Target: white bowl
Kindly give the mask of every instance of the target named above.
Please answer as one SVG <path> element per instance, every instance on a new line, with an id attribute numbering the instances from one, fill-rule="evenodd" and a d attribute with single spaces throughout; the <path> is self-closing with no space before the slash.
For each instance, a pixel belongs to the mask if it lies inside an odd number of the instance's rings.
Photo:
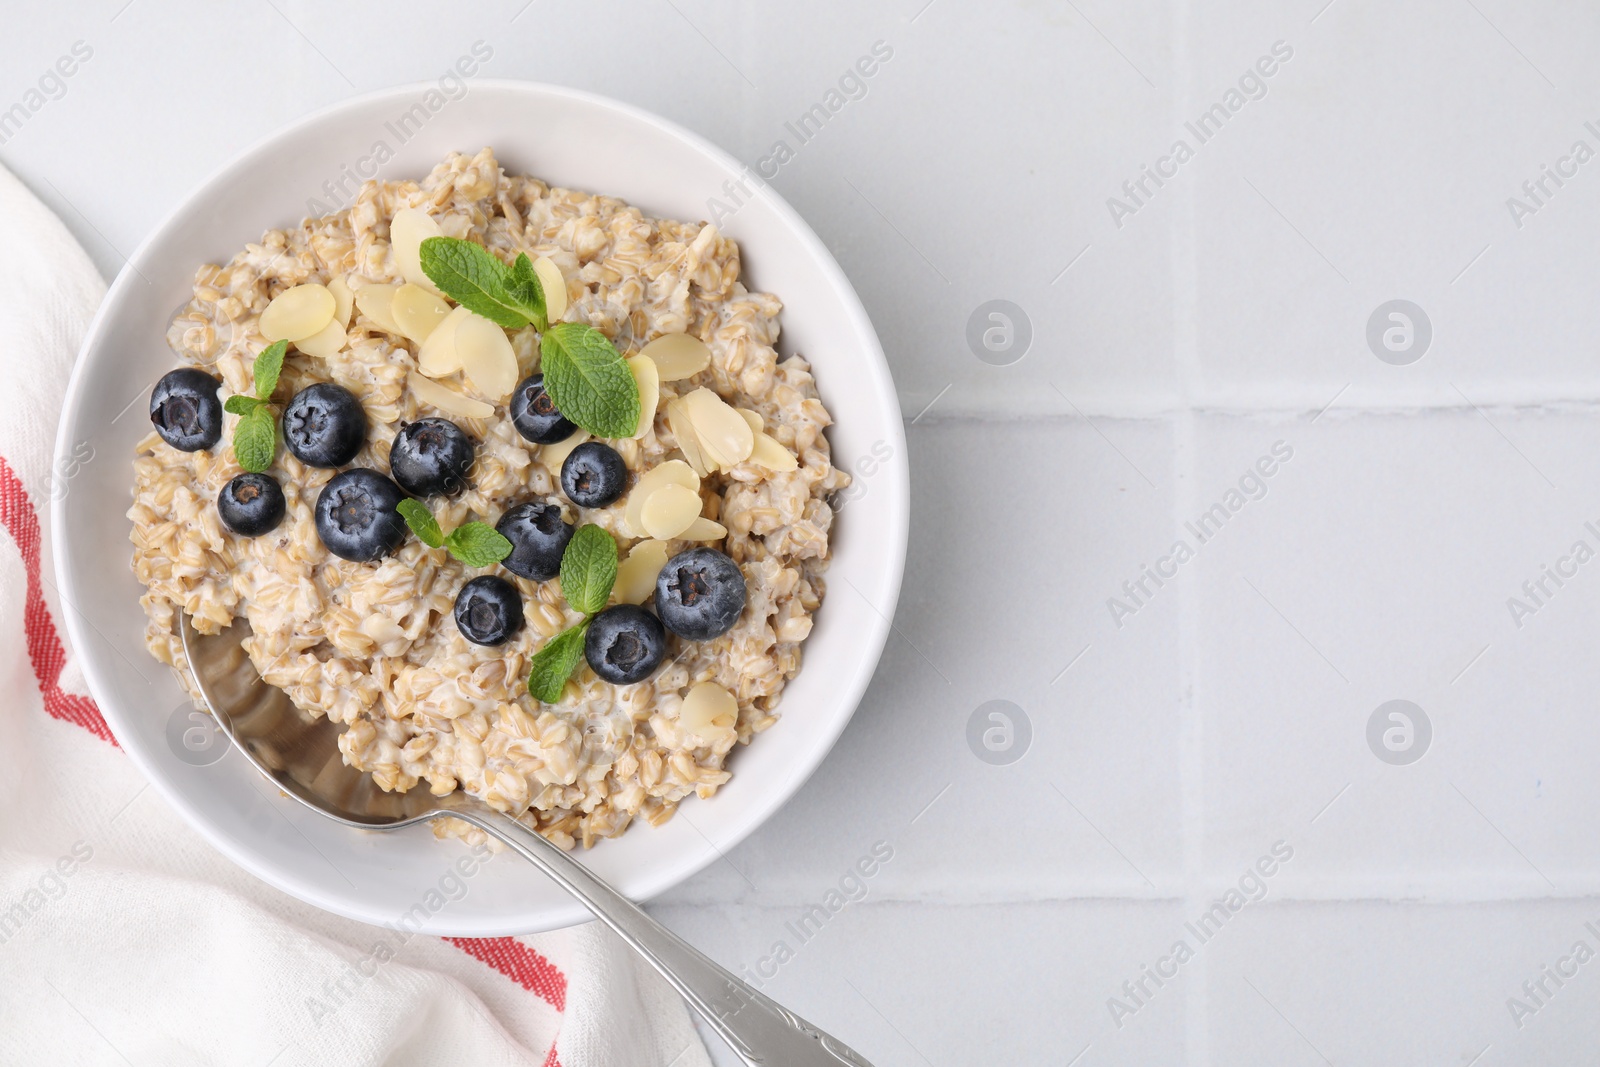
<path id="1" fill-rule="evenodd" d="M 435 85 L 406 86 L 362 97 L 306 117 L 246 151 L 201 186 L 146 241 L 109 290 L 72 375 L 57 442 L 58 456 L 93 454 L 79 469 L 53 507 L 55 558 L 66 623 L 94 696 L 122 746 L 158 789 L 216 848 L 268 883 L 310 904 L 373 924 L 393 924 L 409 913 L 428 933 L 474 937 L 538 931 L 583 922 L 586 911 L 509 853 L 485 865 L 458 887 L 451 866 L 466 853 L 460 842 L 436 840 L 427 828 L 383 834 L 349 830 L 301 808 L 263 783 L 236 751 L 202 767 L 179 758 L 185 696 L 169 670 L 147 655 L 128 538 L 132 448 L 148 430 L 144 399 L 156 378 L 179 364 L 163 341 L 167 320 L 189 297 L 196 267 L 225 261 L 266 229 L 298 223 L 311 197 L 329 203 L 322 184 L 355 169 L 381 140 L 393 153 L 376 175 L 420 178 L 448 152 L 492 146 L 509 172 L 537 175 L 550 183 L 616 195 L 656 216 L 693 220 L 709 216 L 707 201 L 744 172 L 737 161 L 693 134 L 641 110 L 563 87 L 475 80 L 464 97 L 446 102 L 402 143 L 394 123 Z M 872 326 L 846 277 L 809 227 L 771 190 L 746 182 L 755 193 L 723 226 L 743 249 L 746 284 L 782 297 L 783 352 L 805 354 L 837 424 L 828 432 L 838 466 L 870 470 L 837 522 L 827 597 L 804 649 L 804 667 L 783 694 L 780 723 L 732 757 L 733 780 L 710 801 L 689 800 L 662 828 L 641 823 L 583 855 L 595 870 L 635 900 L 658 894 L 719 858 L 776 811 L 815 770 L 846 725 L 876 667 L 899 591 L 907 535 L 909 496 L 903 428 L 893 383 Z M 442 881 L 447 901 L 434 911 Z"/>

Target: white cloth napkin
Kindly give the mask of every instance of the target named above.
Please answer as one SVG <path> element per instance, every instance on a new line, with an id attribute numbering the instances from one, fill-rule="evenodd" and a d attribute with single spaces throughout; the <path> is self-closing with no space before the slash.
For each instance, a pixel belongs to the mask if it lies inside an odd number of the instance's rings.
<path id="1" fill-rule="evenodd" d="M 0 172 L 0 395 L 0 697 L 0 1064 L 219 1065 L 516 1065 L 520 1067 L 709 1067 L 684 1006 L 666 984 L 597 923 L 539 936 L 484 939 L 409 938 L 392 959 L 374 963 L 374 946 L 396 934 L 320 912 L 258 882 L 211 849 L 144 782 L 107 731 L 65 646 L 48 545 L 51 451 L 67 374 L 105 284 L 66 228 L 8 172 Z"/>

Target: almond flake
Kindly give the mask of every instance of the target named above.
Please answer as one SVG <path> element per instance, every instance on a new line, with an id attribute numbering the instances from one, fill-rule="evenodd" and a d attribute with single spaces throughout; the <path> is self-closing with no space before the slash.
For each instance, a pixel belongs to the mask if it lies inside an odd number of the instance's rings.
<path id="1" fill-rule="evenodd" d="M 450 306 L 444 299 L 417 285 L 408 282 L 396 290 L 391 308 L 391 315 L 405 337 L 420 345 L 429 337 L 451 312 Z"/>
<path id="2" fill-rule="evenodd" d="M 692 334 L 665 334 L 643 347 L 641 354 L 648 356 L 657 364 L 661 381 L 676 381 L 691 377 L 710 365 L 711 355 L 706 344 Z"/>
<path id="3" fill-rule="evenodd" d="M 398 286 L 389 284 L 367 284 L 355 292 L 354 301 L 355 307 L 382 330 L 398 336 L 403 335 L 403 331 L 395 321 L 391 311 Z"/>
<path id="4" fill-rule="evenodd" d="M 795 455 L 774 438 L 764 433 L 756 433 L 754 441 L 754 446 L 749 457 L 751 462 L 774 471 L 791 471 L 796 469 L 798 465 Z"/>
<path id="5" fill-rule="evenodd" d="M 443 235 L 438 223 L 424 211 L 416 208 L 405 208 L 395 213 L 390 222 L 390 239 L 396 267 L 407 282 L 417 285 L 435 294 L 440 292 L 423 270 L 420 261 L 420 245 L 426 239 Z"/>
<path id="6" fill-rule="evenodd" d="M 699 516 L 679 536 L 680 540 L 695 541 L 715 541 L 723 539 L 728 535 L 725 527 L 719 523 L 703 516 Z"/>
<path id="7" fill-rule="evenodd" d="M 474 419 L 487 419 L 495 413 L 491 405 L 469 397 L 414 372 L 408 375 L 408 384 L 413 394 L 420 403 L 429 405 L 447 413 Z"/>
<path id="8" fill-rule="evenodd" d="M 682 398 L 669 401 L 667 408 L 668 422 L 680 450 L 695 473 L 701 477 L 706 476 L 710 470 L 685 410 Z"/>
<path id="9" fill-rule="evenodd" d="M 348 339 L 347 328 L 339 322 L 336 316 L 327 326 L 317 333 L 294 342 L 295 349 L 309 355 L 320 358 L 328 358 L 344 348 Z"/>
<path id="10" fill-rule="evenodd" d="M 693 428 L 697 441 L 707 463 L 723 470 L 728 470 L 747 459 L 754 446 L 754 435 L 748 423 L 729 405 L 711 390 L 701 387 L 682 398 L 685 412 Z"/>
<path id="11" fill-rule="evenodd" d="M 703 505 L 699 494 L 680 485 L 668 484 L 657 489 L 646 498 L 640 510 L 641 524 L 653 539 L 668 540 L 676 538 L 691 526 L 699 516 Z"/>
<path id="12" fill-rule="evenodd" d="M 614 593 L 620 603 L 643 604 L 653 596 L 657 579 L 667 559 L 667 544 L 658 540 L 645 540 L 634 545 L 626 559 L 619 564 Z"/>
<path id="13" fill-rule="evenodd" d="M 335 299 L 334 321 L 340 324 L 341 328 L 347 329 L 351 321 L 354 304 L 354 292 L 344 276 L 335 276 L 330 281 L 327 287 Z"/>
<path id="14" fill-rule="evenodd" d="M 636 355 L 626 361 L 635 381 L 641 401 L 641 413 L 637 430 L 631 437 L 636 440 L 642 438 L 653 429 L 656 414 L 660 399 L 659 378 L 655 363 L 647 357 Z"/>
<path id="15" fill-rule="evenodd" d="M 294 342 L 318 333 L 333 321 L 336 309 L 336 299 L 327 287 L 313 282 L 292 287 L 273 298 L 261 314 L 258 325 L 262 336 L 270 342 L 281 340 Z"/>
<path id="16" fill-rule="evenodd" d="M 748 409 L 742 408 L 737 408 L 736 410 L 745 420 L 754 434 L 761 434 L 764 429 L 764 422 L 761 416 L 757 413 Z"/>
<path id="17" fill-rule="evenodd" d="M 454 342 L 458 351 L 462 370 L 475 389 L 497 401 L 507 398 L 516 386 L 518 370 L 516 356 L 505 330 L 493 321 L 475 314 L 470 314 L 455 326 Z"/>
<path id="18" fill-rule="evenodd" d="M 685 697 L 679 711 L 678 722 L 680 727 L 706 741 L 714 741 L 736 727 L 738 715 L 738 703 L 729 691 L 715 683 L 703 682 L 693 687 Z"/>
<path id="19" fill-rule="evenodd" d="M 645 502 L 657 489 L 669 484 L 679 485 L 698 494 L 700 483 L 699 475 L 683 460 L 669 460 L 648 470 L 641 475 L 625 501 L 624 522 L 632 536 L 644 536 L 645 532 L 641 517 L 641 510 Z"/>
<path id="20" fill-rule="evenodd" d="M 540 281 L 544 293 L 546 305 L 546 315 L 549 322 L 554 323 L 561 320 L 568 306 L 566 280 L 559 267 L 549 257 L 541 256 L 533 260 L 533 268 Z"/>
<path id="21" fill-rule="evenodd" d="M 434 378 L 444 378 L 461 370 L 461 358 L 456 343 L 456 328 L 472 313 L 464 307 L 455 307 L 433 330 L 419 348 L 418 357 L 418 367 L 422 373 Z"/>

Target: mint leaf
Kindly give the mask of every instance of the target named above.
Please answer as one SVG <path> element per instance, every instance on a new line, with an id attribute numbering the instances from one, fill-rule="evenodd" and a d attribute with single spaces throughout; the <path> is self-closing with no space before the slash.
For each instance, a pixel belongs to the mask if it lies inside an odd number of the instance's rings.
<path id="1" fill-rule="evenodd" d="M 566 681 L 584 660 L 584 644 L 589 623 L 588 619 L 560 633 L 548 642 L 531 658 L 528 690 L 534 698 L 544 703 L 553 703 L 559 700 Z"/>
<path id="2" fill-rule="evenodd" d="M 512 543 L 488 524 L 480 522 L 468 522 L 452 532 L 443 539 L 444 546 L 459 560 L 471 567 L 488 567 L 506 558 L 513 549 Z"/>
<path id="3" fill-rule="evenodd" d="M 253 366 L 253 377 L 256 396 L 263 401 L 270 399 L 276 387 L 286 353 L 287 341 L 279 340 L 270 345 L 256 356 Z"/>
<path id="4" fill-rule="evenodd" d="M 241 395 L 234 395 L 227 398 L 224 404 L 224 410 L 229 413 L 241 416 L 248 416 L 257 409 L 265 405 L 266 401 L 253 397 Z"/>
<path id="5" fill-rule="evenodd" d="M 235 426 L 233 443 L 236 459 L 245 471 L 259 473 L 269 469 L 275 456 L 276 446 L 276 426 L 274 418 L 265 405 L 258 402 Z"/>
<path id="6" fill-rule="evenodd" d="M 468 240 L 445 237 L 432 237 L 424 240 L 420 247 L 420 263 L 425 273 L 444 294 L 470 310 L 508 329 L 520 329 L 536 321 L 543 321 L 544 305 L 542 294 L 537 289 L 530 292 L 524 282 L 512 283 L 513 268 L 509 268 L 484 247 Z M 538 296 L 536 304 L 530 300 L 531 296 Z"/>
<path id="7" fill-rule="evenodd" d="M 601 331 L 585 323 L 563 323 L 552 325 L 541 337 L 541 365 L 545 388 L 558 409 L 568 419 L 598 437 L 616 439 L 632 437 L 641 416 L 641 403 L 636 382 L 623 357 Z"/>
<path id="8" fill-rule="evenodd" d="M 618 564 L 618 552 L 616 542 L 608 532 L 595 524 L 585 524 L 576 531 L 564 551 L 560 569 L 561 587 L 566 600 L 576 610 L 586 615 L 592 615 L 604 609 L 616 579 Z"/>
<path id="9" fill-rule="evenodd" d="M 519 253 L 506 279 L 507 294 L 521 306 L 537 311 L 528 316 L 537 329 L 543 331 L 547 325 L 547 304 L 542 284 L 528 256 L 524 253 Z"/>
<path id="10" fill-rule="evenodd" d="M 438 548 L 445 544 L 446 539 L 437 521 L 425 505 L 412 498 L 401 499 L 397 506 L 397 510 L 418 539 L 431 548 Z"/>

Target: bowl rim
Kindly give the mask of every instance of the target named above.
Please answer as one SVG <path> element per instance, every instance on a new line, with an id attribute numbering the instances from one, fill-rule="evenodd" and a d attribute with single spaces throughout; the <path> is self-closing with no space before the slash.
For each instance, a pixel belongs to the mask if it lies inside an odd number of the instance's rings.
<path id="1" fill-rule="evenodd" d="M 901 590 L 909 535 L 910 489 L 904 420 L 894 399 L 895 417 L 884 427 L 890 447 L 907 461 L 881 469 L 874 484 L 887 494 L 889 525 L 874 529 L 874 539 L 884 543 L 886 601 L 875 605 L 851 675 L 840 680 L 838 707 L 848 709 L 825 728 L 808 764 L 799 764 L 775 787 L 754 797 L 731 827 L 718 828 L 707 852 L 661 866 L 631 895 L 645 901 L 692 877 L 749 836 L 792 799 L 826 759 L 855 714 L 882 657 Z M 68 606 L 77 603 L 81 588 L 72 565 L 74 551 L 65 532 L 66 495 L 51 499 L 51 546 L 66 632 L 90 692 L 121 747 L 145 778 L 207 843 L 256 878 L 318 909 L 379 927 L 385 917 L 324 896 L 313 879 L 299 879 L 259 860 L 257 852 L 234 842 L 206 819 L 202 799 L 172 782 L 138 744 L 124 743 L 116 687 L 99 666 L 87 619 Z M 140 241 L 107 289 L 74 358 L 60 413 L 52 458 L 58 462 L 72 449 L 74 417 L 89 390 L 86 355 L 101 345 L 110 328 L 112 310 L 142 278 L 139 267 L 152 247 L 191 213 L 200 200 L 278 142 L 344 114 L 396 98 L 410 98 L 436 87 L 433 81 L 421 79 L 362 93 L 322 106 L 276 128 L 237 151 L 193 187 Z M 880 399 L 898 397 L 881 342 L 854 287 L 824 243 L 788 202 L 765 181 L 756 181 L 754 194 L 768 204 L 781 224 L 815 262 L 827 284 L 840 301 L 849 324 L 865 345 L 860 365 Z M 471 88 L 553 97 L 611 111 L 632 122 L 653 127 L 733 174 L 743 174 L 749 167 L 701 135 L 643 108 L 599 94 L 556 84 L 510 78 L 478 78 Z M 452 914 L 446 909 L 419 932 L 445 936 L 498 936 L 530 932 L 526 925 Z M 549 910 L 550 918 L 539 930 L 567 927 L 593 918 L 574 900 Z"/>

